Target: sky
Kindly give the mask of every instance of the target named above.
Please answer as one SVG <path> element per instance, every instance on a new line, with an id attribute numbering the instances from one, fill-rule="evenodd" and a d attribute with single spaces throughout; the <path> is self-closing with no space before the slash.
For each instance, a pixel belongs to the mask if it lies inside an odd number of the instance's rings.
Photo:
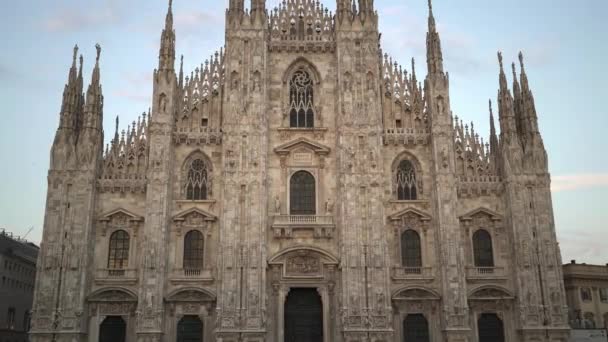
<path id="1" fill-rule="evenodd" d="M 608 51 L 608 21 L 604 19 L 608 9 L 607 0 L 510 0 L 434 0 L 434 10 L 442 40 L 445 63 L 451 82 L 451 106 L 454 113 L 467 122 L 473 121 L 478 132 L 488 137 L 488 99 L 496 99 L 498 84 L 497 51 L 502 51 L 506 62 L 516 61 L 518 51 L 524 51 L 528 76 L 535 96 L 540 126 L 549 155 L 556 228 L 564 260 L 602 264 L 608 264 L 608 141 L 605 135 L 608 128 L 608 114 L 604 103 L 608 93 L 608 73 L 604 64 Z M 85 78 L 89 81 L 95 57 L 95 43 L 102 44 L 101 75 L 105 98 L 104 110 L 106 139 L 113 135 L 114 118 L 120 114 L 122 129 L 150 106 L 152 90 L 152 72 L 157 65 L 159 41 L 168 0 L 22 0 L 18 1 L 0 0 L 0 29 L 3 35 L 0 57 L 0 100 L 2 104 L 0 128 L 0 226 L 22 237 L 33 226 L 26 239 L 38 243 L 42 234 L 50 149 L 58 123 L 63 89 L 71 62 L 73 45 L 77 43 L 85 59 Z M 185 56 L 185 71 L 191 71 L 224 44 L 224 18 L 228 0 L 174 0 L 175 26 L 177 37 L 177 53 Z M 375 0 L 380 17 L 383 50 L 410 71 L 411 57 L 416 59 L 419 78 L 426 73 L 425 44 L 427 0 Z M 335 0 L 323 0 L 326 6 L 335 10 Z M 275 7 L 280 0 L 267 0 L 267 7 Z"/>

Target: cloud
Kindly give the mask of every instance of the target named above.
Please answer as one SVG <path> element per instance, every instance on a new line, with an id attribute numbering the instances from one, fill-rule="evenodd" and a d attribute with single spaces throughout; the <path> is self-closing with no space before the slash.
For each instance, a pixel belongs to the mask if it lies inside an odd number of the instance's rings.
<path id="1" fill-rule="evenodd" d="M 148 104 L 151 103 L 151 95 L 145 94 L 144 91 L 132 89 L 120 89 L 113 92 L 113 95 L 122 98 L 135 102 L 144 103 Z"/>
<path id="2" fill-rule="evenodd" d="M 579 262 L 583 262 L 599 264 L 604 264 L 608 261 L 606 258 L 606 253 L 605 242 L 608 237 L 608 233 L 597 231 L 591 231 L 581 227 L 573 231 L 558 231 L 558 241 L 560 241 L 562 256 L 565 258 L 564 262 L 568 262 L 572 259 L 576 259 Z"/>
<path id="3" fill-rule="evenodd" d="M 105 0 L 102 5 L 97 8 L 84 8 L 80 9 L 66 8 L 59 10 L 50 17 L 43 21 L 42 25 L 44 29 L 50 32 L 68 32 L 79 31 L 96 27 L 103 26 L 113 25 L 121 22 L 123 17 L 115 0 Z"/>
<path id="4" fill-rule="evenodd" d="M 591 173 L 587 174 L 578 174 L 570 175 L 552 176 L 552 191 L 556 192 L 569 191 L 593 188 L 600 187 L 608 187 L 608 173 Z"/>

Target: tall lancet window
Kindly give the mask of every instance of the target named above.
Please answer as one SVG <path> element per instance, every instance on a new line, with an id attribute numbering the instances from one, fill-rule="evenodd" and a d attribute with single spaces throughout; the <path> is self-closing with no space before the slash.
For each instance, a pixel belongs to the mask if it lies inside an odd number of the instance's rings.
<path id="1" fill-rule="evenodd" d="M 183 268 L 187 270 L 199 270 L 203 268 L 204 248 L 204 239 L 203 234 L 198 231 L 194 230 L 187 233 L 184 239 L 184 249 Z"/>
<path id="2" fill-rule="evenodd" d="M 397 194 L 398 200 L 416 200 L 418 196 L 417 181 L 416 173 L 414 166 L 412 162 L 408 160 L 402 160 L 399 165 L 396 174 L 396 180 Z"/>
<path id="3" fill-rule="evenodd" d="M 125 269 L 128 267 L 129 251 L 130 239 L 129 235 L 126 231 L 122 230 L 118 230 L 110 236 L 109 246 L 108 265 L 108 269 Z"/>
<path id="4" fill-rule="evenodd" d="M 310 128 L 314 127 L 314 106 L 313 81 L 309 73 L 303 70 L 297 70 L 294 74 L 289 83 L 290 119 L 290 127 L 295 128 Z"/>
<path id="5" fill-rule="evenodd" d="M 299 171 L 292 176 L 290 182 L 290 215 L 316 215 L 316 198 L 315 179 L 311 174 L 305 171 Z"/>
<path id="6" fill-rule="evenodd" d="M 208 183 L 209 185 L 208 177 L 209 173 L 208 171 L 208 167 L 204 160 L 200 159 L 194 159 L 190 164 L 188 169 L 186 185 L 185 186 L 186 196 L 188 200 L 206 200 L 208 197 Z"/>
<path id="7" fill-rule="evenodd" d="M 486 230 L 480 229 L 473 236 L 474 260 L 476 267 L 494 267 L 493 247 L 491 235 Z"/>

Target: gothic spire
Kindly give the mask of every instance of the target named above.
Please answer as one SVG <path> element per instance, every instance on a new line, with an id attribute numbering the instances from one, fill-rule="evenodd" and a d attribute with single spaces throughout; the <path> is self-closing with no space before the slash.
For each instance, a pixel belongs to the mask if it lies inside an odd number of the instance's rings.
<path id="1" fill-rule="evenodd" d="M 429 74 L 443 73 L 443 61 L 440 37 L 437 31 L 436 22 L 434 17 L 432 4 L 432 0 L 428 0 L 429 14 L 428 22 L 427 45 L 427 60 L 428 70 Z"/>
<path id="2" fill-rule="evenodd" d="M 493 113 L 493 108 L 492 101 L 490 98 L 489 102 L 490 124 L 490 143 L 491 153 L 494 154 L 498 152 L 498 138 L 496 130 L 494 114 Z"/>
<path id="3" fill-rule="evenodd" d="M 517 73 L 515 63 L 512 63 L 513 83 L 514 112 L 515 114 L 516 125 L 518 133 L 521 135 L 524 129 L 525 124 L 524 121 L 524 117 L 522 101 L 522 94 L 519 82 L 518 81 Z"/>
<path id="4" fill-rule="evenodd" d="M 84 115 L 84 128 L 89 128 L 101 130 L 103 114 L 103 99 L 102 88 L 100 82 L 100 65 L 99 65 L 101 53 L 101 46 L 96 43 L 96 62 L 92 74 L 92 79 L 87 91 L 86 104 Z"/>
<path id="5" fill-rule="evenodd" d="M 168 10 L 165 21 L 165 26 L 162 32 L 161 39 L 161 43 L 159 55 L 159 70 L 174 70 L 175 56 L 175 32 L 173 26 L 173 19 L 172 4 L 173 0 L 169 0 Z"/>
<path id="6" fill-rule="evenodd" d="M 184 78 L 183 67 L 184 57 L 185 56 L 181 55 L 180 62 L 179 80 L 179 88 L 182 89 L 183 89 L 183 84 Z"/>
<path id="7" fill-rule="evenodd" d="M 524 61 L 524 57 L 522 52 L 519 53 L 519 58 L 521 69 L 522 103 L 522 114 L 524 122 L 526 122 L 526 126 L 527 134 L 534 134 L 539 132 L 538 127 L 538 120 L 533 93 L 530 88 L 527 76 L 525 69 Z"/>
<path id="8" fill-rule="evenodd" d="M 83 101 L 82 96 L 82 56 L 80 59 L 80 69 L 77 68 L 78 51 L 79 49 L 77 45 L 75 45 L 73 50 L 72 63 L 68 76 L 68 80 L 64 88 L 61 110 L 59 128 L 65 128 L 76 129 L 78 128 L 79 114 L 82 110 L 82 105 Z"/>
<path id="9" fill-rule="evenodd" d="M 502 53 L 498 51 L 498 57 L 500 68 L 499 80 L 500 86 L 498 94 L 499 116 L 501 128 L 501 136 L 511 136 L 517 133 L 515 118 L 514 107 L 513 109 L 514 103 L 513 98 L 509 89 L 508 88 L 506 76 L 504 70 Z"/>

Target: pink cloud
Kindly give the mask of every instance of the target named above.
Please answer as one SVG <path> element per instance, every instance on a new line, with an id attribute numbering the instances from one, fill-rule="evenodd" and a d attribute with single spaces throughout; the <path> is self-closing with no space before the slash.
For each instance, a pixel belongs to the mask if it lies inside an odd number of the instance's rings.
<path id="1" fill-rule="evenodd" d="M 95 27 L 111 25 L 118 23 L 122 20 L 122 15 L 115 0 L 105 0 L 102 5 L 97 8 L 80 9 L 70 8 L 64 8 L 59 10 L 50 17 L 42 22 L 42 27 L 46 30 L 52 32 L 78 31 Z"/>
<path id="2" fill-rule="evenodd" d="M 552 191 L 557 192 L 568 191 L 601 187 L 608 187 L 608 173 L 591 173 L 587 174 L 560 175 L 552 177 Z"/>

